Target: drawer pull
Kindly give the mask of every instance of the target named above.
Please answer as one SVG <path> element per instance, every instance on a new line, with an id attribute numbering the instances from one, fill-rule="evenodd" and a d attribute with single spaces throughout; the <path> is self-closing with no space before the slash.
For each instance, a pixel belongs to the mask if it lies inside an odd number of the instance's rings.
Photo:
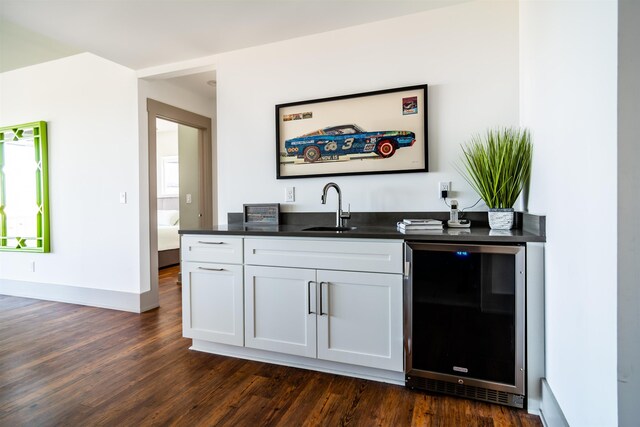
<path id="1" fill-rule="evenodd" d="M 208 268 L 199 266 L 198 269 L 203 270 L 212 271 L 216 271 L 220 272 L 221 271 L 225 271 L 225 269 L 223 268 Z"/>
<path id="2" fill-rule="evenodd" d="M 218 245 L 225 244 L 225 242 L 216 242 L 202 241 L 198 241 L 199 244 L 205 244 Z"/>

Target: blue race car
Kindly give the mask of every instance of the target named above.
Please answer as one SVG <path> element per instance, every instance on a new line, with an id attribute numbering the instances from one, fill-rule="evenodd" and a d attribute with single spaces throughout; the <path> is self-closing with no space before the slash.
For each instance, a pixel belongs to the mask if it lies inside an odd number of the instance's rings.
<path id="1" fill-rule="evenodd" d="M 353 124 L 328 127 L 294 138 L 285 141 L 286 155 L 304 159 L 305 162 L 315 162 L 321 160 L 337 160 L 340 155 L 374 153 L 383 158 L 391 157 L 397 149 L 412 146 L 415 142 L 415 133 L 408 131 L 379 131 L 367 132 Z"/>

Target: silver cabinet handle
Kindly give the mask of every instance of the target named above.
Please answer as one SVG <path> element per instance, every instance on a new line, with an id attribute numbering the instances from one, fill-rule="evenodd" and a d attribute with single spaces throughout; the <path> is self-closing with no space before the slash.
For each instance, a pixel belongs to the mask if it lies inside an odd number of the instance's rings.
<path id="1" fill-rule="evenodd" d="M 202 241 L 198 241 L 199 244 L 205 244 L 218 245 L 225 244 L 225 242 L 214 242 Z"/>
<path id="2" fill-rule="evenodd" d="M 324 313 L 323 308 L 323 285 L 326 284 L 328 285 L 328 282 L 320 282 L 320 313 L 319 313 L 321 316 L 327 314 L 328 316 L 328 312 L 326 313 Z"/>
<path id="3" fill-rule="evenodd" d="M 317 314 L 316 312 L 312 311 L 311 310 L 311 284 L 317 282 L 312 281 L 308 281 L 307 285 L 308 297 L 308 314 Z"/>
<path id="4" fill-rule="evenodd" d="M 199 266 L 198 269 L 203 270 L 212 271 L 216 271 L 220 272 L 221 271 L 225 271 L 225 269 L 223 268 L 208 268 Z"/>

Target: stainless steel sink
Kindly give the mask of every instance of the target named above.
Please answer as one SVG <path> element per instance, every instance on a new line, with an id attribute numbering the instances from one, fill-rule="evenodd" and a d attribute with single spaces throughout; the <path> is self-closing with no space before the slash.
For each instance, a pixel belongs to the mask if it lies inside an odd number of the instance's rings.
<path id="1" fill-rule="evenodd" d="M 342 232 L 351 231 L 357 229 L 357 227 L 348 227 L 328 226 L 313 226 L 315 227 L 310 227 L 302 229 L 302 231 L 306 231 L 327 232 Z"/>

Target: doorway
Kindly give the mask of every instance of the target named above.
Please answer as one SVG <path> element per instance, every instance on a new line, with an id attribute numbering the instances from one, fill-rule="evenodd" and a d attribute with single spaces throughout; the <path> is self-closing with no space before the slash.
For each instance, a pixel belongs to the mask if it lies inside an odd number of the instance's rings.
<path id="1" fill-rule="evenodd" d="M 202 139 L 198 137 L 198 129 L 156 117 L 157 217 L 158 253 L 158 265 L 159 269 L 178 264 L 180 259 L 179 250 L 179 229 L 195 229 L 203 227 L 203 213 L 201 203 L 203 197 L 204 187 L 203 183 L 204 179 L 199 162 L 203 151 Z"/>
<path id="2" fill-rule="evenodd" d="M 147 99 L 149 150 L 149 212 L 150 274 L 151 281 L 149 299 L 142 305 L 146 307 L 158 306 L 158 275 L 160 266 L 179 262 L 179 247 L 165 253 L 167 243 L 159 241 L 159 224 L 171 225 L 176 235 L 178 228 L 188 229 L 212 227 L 213 221 L 215 190 L 212 181 L 214 163 L 212 157 L 212 126 L 211 119 L 152 99 Z M 166 128 L 175 128 L 178 140 L 183 140 L 183 145 L 178 142 L 177 151 L 168 151 L 163 136 L 159 137 L 158 126 Z M 181 158 L 186 167 L 180 168 Z"/>

